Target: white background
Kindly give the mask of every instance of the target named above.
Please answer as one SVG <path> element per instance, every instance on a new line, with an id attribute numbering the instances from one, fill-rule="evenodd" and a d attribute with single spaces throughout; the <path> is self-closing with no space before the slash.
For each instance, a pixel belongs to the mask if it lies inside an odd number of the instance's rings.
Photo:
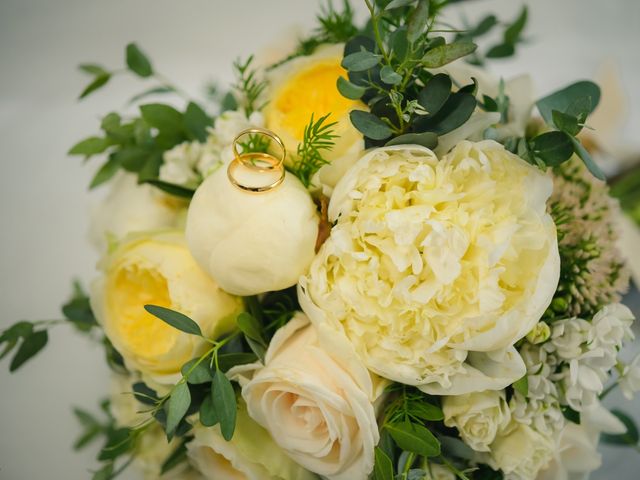
<path id="1" fill-rule="evenodd" d="M 0 306 L 0 329 L 20 319 L 47 319 L 59 317 L 59 306 L 69 293 L 71 278 L 92 279 L 96 258 L 86 239 L 90 201 L 97 199 L 85 190 L 96 165 L 83 166 L 78 158 L 68 158 L 65 153 L 75 141 L 97 131 L 100 115 L 114 109 L 123 110 L 128 97 L 150 85 L 123 78 L 80 103 L 75 99 L 88 80 L 74 68 L 82 61 L 95 61 L 114 68 L 123 65 L 123 48 L 131 40 L 137 41 L 153 60 L 154 66 L 192 95 L 199 98 L 205 80 L 215 79 L 225 83 L 231 79 L 231 62 L 286 37 L 295 22 L 304 29 L 312 25 L 316 8 L 315 0 L 0 0 Z M 0 365 L 0 480 L 86 479 L 94 463 L 95 450 L 74 454 L 70 447 L 79 430 L 70 412 L 71 404 L 92 408 L 106 391 L 108 373 L 99 347 L 73 334 L 67 327 L 58 327 L 51 333 L 50 346 L 16 375 L 8 375 L 8 361 Z M 606 59 L 618 65 L 628 103 L 629 116 L 622 135 L 626 142 L 638 146 L 636 134 L 640 129 L 640 34 L 640 3 L 636 0 L 539 0 L 530 2 L 529 45 L 521 49 L 518 60 L 494 63 L 495 70 L 503 75 L 530 71 L 541 95 L 580 78 L 592 78 Z M 632 451 L 606 450 L 607 474 L 599 473 L 596 478 L 638 479 L 640 454 Z M 490 10 L 505 19 L 512 19 L 523 2 L 510 0 L 473 1 L 463 8 L 470 20 L 478 20 L 479 14 Z M 639 416 L 640 403 L 625 406 Z M 611 400 L 622 404 L 616 395 Z"/>

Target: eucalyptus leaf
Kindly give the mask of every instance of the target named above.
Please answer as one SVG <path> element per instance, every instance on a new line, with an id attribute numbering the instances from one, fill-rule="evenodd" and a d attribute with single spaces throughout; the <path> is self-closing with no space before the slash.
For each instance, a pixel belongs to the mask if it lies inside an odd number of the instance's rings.
<path id="1" fill-rule="evenodd" d="M 468 120 L 475 109 L 477 104 L 475 97 L 469 93 L 457 92 L 450 96 L 442 107 L 432 116 L 419 118 L 415 123 L 416 128 L 426 131 L 431 131 L 436 133 L 442 135 L 456 129 L 462 125 Z"/>
<path id="2" fill-rule="evenodd" d="M 340 93 L 346 98 L 353 100 L 357 100 L 361 98 L 364 94 L 366 92 L 366 88 L 355 84 L 345 79 L 344 77 L 340 76 L 337 81 L 337 88 Z"/>
<path id="3" fill-rule="evenodd" d="M 456 60 L 472 53 L 477 49 L 477 45 L 471 42 L 462 41 L 443 45 L 434 48 L 427 51 L 421 60 L 422 65 L 427 68 L 438 68 L 443 66 Z"/>
<path id="4" fill-rule="evenodd" d="M 553 110 L 552 113 L 553 124 L 560 130 L 572 136 L 576 136 L 580 132 L 582 128 L 579 124 L 579 119 L 572 115 L 558 111 L 559 110 Z"/>
<path id="5" fill-rule="evenodd" d="M 424 32 L 429 18 L 430 0 L 418 0 L 417 5 L 410 16 L 408 22 L 407 40 L 411 43 L 415 43 L 421 36 Z"/>
<path id="6" fill-rule="evenodd" d="M 155 405 L 159 399 L 158 395 L 156 391 L 152 389 L 143 382 L 137 382 L 132 385 L 133 394 L 137 401 L 143 404 L 148 405 Z"/>
<path id="7" fill-rule="evenodd" d="M 513 56 L 515 52 L 515 48 L 513 44 L 501 43 L 490 48 L 486 54 L 486 58 L 503 58 Z"/>
<path id="8" fill-rule="evenodd" d="M 599 87 L 594 83 L 590 81 L 579 81 L 540 99 L 536 103 L 539 111 L 546 123 L 553 126 L 553 109 L 565 113 L 580 99 L 589 99 L 589 103 L 590 109 L 587 113 L 587 115 L 593 112 L 599 103 L 601 93 Z"/>
<path id="9" fill-rule="evenodd" d="M 9 372 L 13 372 L 22 366 L 26 362 L 34 356 L 44 348 L 48 341 L 48 333 L 45 329 L 40 331 L 37 331 L 24 338 L 10 364 Z"/>
<path id="10" fill-rule="evenodd" d="M 166 426 L 166 431 L 168 435 L 172 434 L 186 413 L 190 406 L 191 402 L 191 396 L 188 385 L 185 381 L 176 385 L 168 401 L 168 406 Z"/>
<path id="11" fill-rule="evenodd" d="M 383 82 L 389 85 L 395 85 L 399 84 L 402 80 L 402 76 L 393 70 L 393 68 L 388 65 L 384 65 L 380 71 L 380 77 Z"/>
<path id="12" fill-rule="evenodd" d="M 574 137 L 570 137 L 573 144 L 575 153 L 581 158 L 587 168 L 594 176 L 600 180 L 605 181 L 606 177 L 602 170 L 599 167 L 592 158 L 589 153 L 584 147 L 579 140 Z"/>
<path id="13" fill-rule="evenodd" d="M 371 113 L 360 110 L 354 110 L 350 112 L 350 117 L 351 121 L 356 128 L 357 129 L 366 136 L 374 140 L 383 140 L 389 138 L 393 132 L 387 124 Z"/>
<path id="14" fill-rule="evenodd" d="M 430 115 L 436 114 L 448 99 L 451 94 L 452 81 L 448 74 L 440 73 L 432 77 L 422 89 L 418 92 L 418 101 Z"/>
<path id="15" fill-rule="evenodd" d="M 401 135 L 394 138 L 385 144 L 385 146 L 401 145 L 406 144 L 411 144 L 420 145 L 430 149 L 434 149 L 438 143 L 438 137 L 435 133 L 431 132 L 426 132 L 422 133 L 410 133 Z"/>
<path id="16" fill-rule="evenodd" d="M 531 147 L 535 155 L 544 161 L 547 166 L 556 166 L 568 160 L 574 154 L 574 149 L 571 137 L 566 133 L 558 131 L 550 131 L 537 136 L 531 141 Z"/>
<path id="17" fill-rule="evenodd" d="M 237 412 L 237 406 L 235 393 L 233 387 L 223 371 L 217 370 L 212 383 L 212 392 L 213 404 L 219 418 L 221 431 L 223 438 L 228 441 L 232 439 L 235 428 Z"/>
<path id="18" fill-rule="evenodd" d="M 145 305 L 144 307 L 147 312 L 153 315 L 161 320 L 177 329 L 189 334 L 200 336 L 203 336 L 199 325 L 189 317 L 183 314 L 161 306 L 151 305 Z"/>
<path id="19" fill-rule="evenodd" d="M 130 70 L 139 76 L 145 78 L 150 76 L 154 73 L 150 62 L 147 57 L 139 48 L 135 43 L 129 43 L 126 48 L 126 63 L 129 69 Z"/>
<path id="20" fill-rule="evenodd" d="M 356 72 L 360 72 L 368 70 L 378 65 L 381 56 L 366 50 L 362 50 L 348 55 L 344 57 L 341 63 L 342 67 L 350 71 Z"/>
<path id="21" fill-rule="evenodd" d="M 86 97 L 90 94 L 99 89 L 107 83 L 111 79 L 111 74 L 107 73 L 101 73 L 95 77 L 93 81 L 83 90 L 78 99 L 82 99 Z"/>
<path id="22" fill-rule="evenodd" d="M 396 443 L 400 448 L 406 451 L 411 452 L 427 457 L 438 456 L 440 453 L 440 443 L 427 428 L 419 424 L 403 421 L 405 422 L 389 424 L 385 426 Z"/>
<path id="23" fill-rule="evenodd" d="M 392 460 L 388 457 L 386 453 L 378 447 L 375 448 L 374 480 L 394 480 L 394 472 Z"/>

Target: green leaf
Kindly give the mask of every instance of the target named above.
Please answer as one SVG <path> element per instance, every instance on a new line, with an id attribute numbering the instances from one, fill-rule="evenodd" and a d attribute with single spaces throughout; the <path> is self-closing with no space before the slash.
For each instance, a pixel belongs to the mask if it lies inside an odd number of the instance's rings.
<path id="1" fill-rule="evenodd" d="M 105 68 L 97 64 L 91 64 L 87 63 L 85 64 L 81 64 L 78 66 L 80 70 L 93 76 L 108 75 L 109 73 Z"/>
<path id="2" fill-rule="evenodd" d="M 195 190 L 184 186 L 174 184 L 157 179 L 147 179 L 142 183 L 147 183 L 152 185 L 168 194 L 183 198 L 189 199 L 192 198 L 195 193 Z"/>
<path id="3" fill-rule="evenodd" d="M 0 344 L 7 341 L 17 340 L 22 337 L 26 337 L 30 335 L 33 331 L 33 323 L 26 321 L 20 321 L 3 331 L 0 337 Z"/>
<path id="4" fill-rule="evenodd" d="M 409 407 L 409 413 L 413 416 L 425 421 L 438 421 L 443 420 L 444 414 L 441 408 L 435 405 L 429 403 L 421 402 L 412 402 Z"/>
<path id="5" fill-rule="evenodd" d="M 128 428 L 118 428 L 120 429 L 113 430 L 109 432 L 106 444 L 99 453 L 98 460 L 102 461 L 113 460 L 126 453 L 134 447 L 134 438 L 131 434 L 131 430 Z"/>
<path id="6" fill-rule="evenodd" d="M 383 140 L 389 138 L 393 132 L 387 124 L 371 113 L 359 110 L 354 110 L 350 112 L 350 118 L 353 125 L 362 133 L 366 136 L 374 140 Z"/>
<path id="7" fill-rule="evenodd" d="M 165 460 L 162 464 L 160 474 L 161 476 L 168 472 L 181 463 L 186 460 L 187 450 L 186 445 L 186 441 L 182 441 L 175 449 Z"/>
<path id="8" fill-rule="evenodd" d="M 503 58 L 513 56 L 515 52 L 515 47 L 511 44 L 498 44 L 489 49 L 486 55 L 487 58 Z"/>
<path id="9" fill-rule="evenodd" d="M 588 99 L 589 110 L 586 113 L 587 115 L 593 112 L 599 103 L 601 93 L 599 88 L 595 83 L 588 81 L 579 81 L 538 100 L 536 104 L 540 113 L 548 125 L 553 125 L 553 109 L 565 113 L 580 100 L 583 99 Z M 582 100 L 580 104 L 584 105 L 584 100 Z"/>
<path id="10" fill-rule="evenodd" d="M 378 65 L 381 56 L 366 50 L 362 50 L 348 55 L 344 57 L 341 63 L 342 67 L 353 72 L 359 72 L 368 70 Z"/>
<path id="11" fill-rule="evenodd" d="M 186 378 L 187 382 L 191 384 L 201 384 L 209 382 L 212 380 L 211 372 L 207 366 L 207 362 L 206 359 L 199 363 L 193 368 L 195 364 L 199 361 L 199 358 L 194 358 L 182 366 L 181 371 L 182 375 Z M 191 370 L 191 372 L 187 378 L 187 373 Z"/>
<path id="12" fill-rule="evenodd" d="M 579 124 L 579 119 L 572 115 L 555 110 L 553 110 L 552 113 L 553 124 L 560 130 L 572 136 L 576 136 L 582 128 Z"/>
<path id="13" fill-rule="evenodd" d="M 380 74 L 381 80 L 385 83 L 389 85 L 395 85 L 399 84 L 402 80 L 402 76 L 396 72 L 395 72 L 393 68 L 388 65 L 386 65 L 381 69 Z"/>
<path id="14" fill-rule="evenodd" d="M 410 5 L 416 1 L 417 0 L 392 0 L 385 8 L 385 10 L 391 10 L 397 8 L 405 7 Z"/>
<path id="15" fill-rule="evenodd" d="M 152 389 L 143 382 L 137 382 L 132 385 L 133 394 L 137 401 L 143 404 L 148 405 L 153 405 L 157 403 L 159 399 L 158 395 L 156 391 Z"/>
<path id="16" fill-rule="evenodd" d="M 437 113 L 447 101 L 451 94 L 452 80 L 447 74 L 441 73 L 432 77 L 427 83 L 424 88 L 422 88 L 418 94 L 418 101 L 425 109 L 429 114 L 433 115 Z"/>
<path id="17" fill-rule="evenodd" d="M 100 470 L 93 472 L 92 480 L 110 480 L 113 478 L 114 468 L 114 463 L 106 463 Z"/>
<path id="18" fill-rule="evenodd" d="M 218 368 L 224 372 L 235 366 L 254 362 L 258 359 L 255 354 L 242 352 L 243 353 L 230 353 L 218 354 Z"/>
<path id="19" fill-rule="evenodd" d="M 99 423 L 92 414 L 83 409 L 77 407 L 73 407 L 73 412 L 76 417 L 82 426 L 89 428 L 99 425 Z"/>
<path id="20" fill-rule="evenodd" d="M 113 177 L 120 167 L 120 163 L 117 157 L 112 156 L 104 163 L 96 173 L 91 181 L 89 188 L 91 189 L 95 188 L 104 183 L 108 181 Z"/>
<path id="21" fill-rule="evenodd" d="M 438 68 L 452 62 L 457 59 L 473 53 L 477 49 L 477 45 L 471 42 L 455 42 L 452 43 L 433 48 L 425 53 L 421 60 L 422 65 L 427 68 Z"/>
<path id="22" fill-rule="evenodd" d="M 185 381 L 184 383 L 179 383 L 174 389 L 168 401 L 168 407 L 166 427 L 166 431 L 168 435 L 173 433 L 180 422 L 185 415 L 191 404 L 191 396 L 188 385 Z"/>
<path id="23" fill-rule="evenodd" d="M 344 77 L 340 76 L 337 81 L 337 88 L 341 95 L 348 99 L 355 100 L 359 99 L 363 96 L 366 91 L 366 88 L 361 86 L 356 85 L 345 79 Z"/>
<path id="24" fill-rule="evenodd" d="M 106 132 L 109 132 L 117 129 L 121 124 L 121 118 L 119 114 L 115 112 L 110 112 L 102 118 L 100 128 Z"/>
<path id="25" fill-rule="evenodd" d="M 130 99 L 128 103 L 131 104 L 136 102 L 142 99 L 152 95 L 162 94 L 175 92 L 175 88 L 168 86 L 157 86 L 159 87 L 154 87 L 135 95 Z"/>
<path id="26" fill-rule="evenodd" d="M 375 448 L 374 480 L 394 480 L 394 472 L 392 460 L 388 457 L 386 453 L 378 447 Z"/>
<path id="27" fill-rule="evenodd" d="M 566 405 L 560 407 L 564 417 L 568 420 L 576 424 L 580 424 L 581 422 L 581 416 L 580 412 L 574 410 L 570 407 Z"/>
<path id="28" fill-rule="evenodd" d="M 135 146 L 131 146 L 129 147 L 123 148 L 117 151 L 113 154 L 113 158 L 126 170 L 132 172 L 137 172 L 141 170 L 149 157 L 150 152 L 146 148 Z"/>
<path id="29" fill-rule="evenodd" d="M 99 89 L 107 83 L 111 79 L 111 74 L 107 73 L 101 73 L 95 77 L 93 81 L 83 90 L 78 99 L 82 99 L 84 98 L 93 92 Z"/>
<path id="30" fill-rule="evenodd" d="M 183 131 L 183 114 L 178 111 L 174 108 L 165 104 L 154 103 L 152 104 L 146 104 L 139 107 L 143 118 L 149 126 L 156 128 L 161 131 L 175 133 Z"/>
<path id="31" fill-rule="evenodd" d="M 438 143 L 438 137 L 435 133 L 431 132 L 425 132 L 423 133 L 414 133 L 404 134 L 394 138 L 385 144 L 385 146 L 399 145 L 410 144 L 420 145 L 430 149 L 434 149 Z"/>
<path id="32" fill-rule="evenodd" d="M 144 307 L 146 311 L 175 328 L 189 334 L 200 336 L 203 336 L 199 325 L 189 317 L 183 314 L 161 306 L 151 305 L 145 305 Z"/>
<path id="33" fill-rule="evenodd" d="M 415 123 L 415 127 L 425 131 L 431 131 L 436 133 L 442 135 L 456 129 L 462 125 L 468 120 L 475 109 L 477 104 L 475 97 L 469 93 L 457 92 L 450 96 L 443 106 L 439 109 L 437 113 L 431 116 L 419 118 Z"/>
<path id="34" fill-rule="evenodd" d="M 228 441 L 232 439 L 235 428 L 237 412 L 236 397 L 233 387 L 223 371 L 217 370 L 212 383 L 212 391 L 213 403 L 215 410 L 218 414 L 220 421 L 221 432 L 224 439 Z"/>
<path id="35" fill-rule="evenodd" d="M 211 118 L 207 114 L 200 106 L 193 102 L 189 102 L 184 115 L 184 124 L 186 132 L 193 138 L 202 143 L 206 142 L 208 135 L 207 131 L 208 127 L 212 126 L 213 122 Z"/>
<path id="36" fill-rule="evenodd" d="M 512 385 L 515 391 L 519 392 L 522 396 L 527 397 L 528 393 L 528 375 L 525 374 L 524 376 L 515 382 Z"/>
<path id="37" fill-rule="evenodd" d="M 427 428 L 421 425 L 405 421 L 405 422 L 390 424 L 385 426 L 394 440 L 401 449 L 421 455 L 425 457 L 430 457 L 440 455 L 440 443 Z"/>
<path id="38" fill-rule="evenodd" d="M 214 406 L 212 394 L 208 394 L 204 399 L 200 407 L 199 414 L 200 421 L 203 425 L 207 427 L 211 427 L 215 425 L 219 422 L 219 418 L 217 414 L 216 410 Z"/>
<path id="39" fill-rule="evenodd" d="M 129 43 L 126 48 L 126 63 L 129 69 L 130 70 L 139 76 L 145 78 L 150 76 L 154 73 L 150 62 L 147 57 L 139 48 L 135 43 Z"/>
<path id="40" fill-rule="evenodd" d="M 243 332 L 245 336 L 257 342 L 266 347 L 267 345 L 262 334 L 260 325 L 256 318 L 246 312 L 243 312 L 237 316 L 237 324 L 240 330 Z"/>
<path id="41" fill-rule="evenodd" d="M 410 43 L 415 43 L 423 33 L 427 24 L 429 17 L 429 10 L 430 0 L 418 0 L 418 4 L 410 16 L 408 22 L 407 38 Z"/>
<path id="42" fill-rule="evenodd" d="M 531 147 L 536 157 L 542 159 L 545 164 L 549 166 L 556 166 L 566 161 L 573 155 L 574 149 L 571 138 L 568 134 L 558 131 L 550 131 L 537 136 L 531 141 Z"/>
<path id="43" fill-rule="evenodd" d="M 88 157 L 97 154 L 103 153 L 110 145 L 110 143 L 108 139 L 100 137 L 89 137 L 79 142 L 72 147 L 68 152 L 69 155 L 82 155 Z"/>
<path id="44" fill-rule="evenodd" d="M 640 440 L 638 428 L 632 418 L 620 410 L 615 409 L 610 412 L 617 417 L 626 427 L 626 433 L 616 435 L 606 434 L 602 434 L 601 439 L 602 437 L 603 442 L 616 445 L 623 445 L 636 446 Z"/>
<path id="45" fill-rule="evenodd" d="M 74 451 L 78 451 L 89 445 L 93 441 L 99 437 L 102 432 L 102 428 L 100 426 L 96 426 L 89 429 L 84 432 L 81 436 L 77 438 L 72 447 Z"/>
<path id="46" fill-rule="evenodd" d="M 507 28 L 504 33 L 504 43 L 513 45 L 516 44 L 520 39 L 521 34 L 526 24 L 528 15 L 528 10 L 526 6 L 524 6 L 520 14 L 514 23 Z"/>
<path id="47" fill-rule="evenodd" d="M 606 180 L 606 176 L 592 158 L 588 152 L 577 138 L 571 137 L 572 142 L 574 147 L 575 153 L 580 157 L 587 168 L 597 179 L 604 181 Z"/>
<path id="48" fill-rule="evenodd" d="M 42 331 L 37 331 L 26 337 L 25 337 L 12 360 L 9 368 L 10 372 L 13 372 L 34 356 L 47 345 L 48 338 L 48 334 L 46 330 L 40 330 Z"/>

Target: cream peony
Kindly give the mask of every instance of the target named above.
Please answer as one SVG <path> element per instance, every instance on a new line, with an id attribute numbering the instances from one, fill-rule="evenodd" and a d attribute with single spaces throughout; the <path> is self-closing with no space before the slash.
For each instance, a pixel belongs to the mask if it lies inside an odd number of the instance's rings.
<path id="1" fill-rule="evenodd" d="M 473 449 L 480 452 L 490 452 L 490 445 L 494 440 L 498 431 L 506 428 L 510 420 L 510 411 L 506 399 L 504 391 L 485 391 L 462 395 L 444 397 L 442 403 L 445 426 L 457 428 L 463 440 Z"/>
<path id="2" fill-rule="evenodd" d="M 312 113 L 315 120 L 329 113 L 328 122 L 339 122 L 333 129 L 335 134 L 339 135 L 332 150 L 323 152 L 323 157 L 331 163 L 321 168 L 314 180 L 314 186 L 326 185 L 333 188 L 351 165 L 355 163 L 364 148 L 363 136 L 352 125 L 348 113 L 354 109 L 367 109 L 363 102 L 350 100 L 342 96 L 337 89 L 336 83 L 340 76 L 347 77 L 347 72 L 340 66 L 343 56 L 343 45 L 326 45 L 317 49 L 312 55 L 294 58 L 270 72 L 267 78 L 269 85 L 266 95 L 267 104 L 263 111 L 266 127 L 276 132 L 284 141 L 293 159 L 298 145 L 302 140 L 305 126 L 309 123 Z"/>
<path id="3" fill-rule="evenodd" d="M 115 242 L 132 233 L 177 227 L 183 218 L 187 204 L 178 198 L 169 196 L 151 185 L 137 183 L 137 179 L 134 174 L 126 173 L 119 173 L 110 183 L 110 189 L 105 198 L 93 208 L 89 232 L 90 239 L 95 248 L 102 252 L 106 251 L 109 244 Z"/>
<path id="4" fill-rule="evenodd" d="M 555 227 L 545 207 L 552 188 L 551 179 L 494 141 L 461 142 L 441 161 L 427 148 L 415 146 L 386 147 L 368 152 L 336 186 L 329 207 L 329 220 L 337 223 L 298 288 L 302 307 L 315 325 L 326 325 L 346 335 L 368 368 L 381 376 L 418 387 L 426 393 L 444 395 L 502 389 L 524 375 L 525 367 L 513 345 L 534 327 L 551 301 L 559 279 L 559 259 Z"/>
<path id="5" fill-rule="evenodd" d="M 221 290 L 197 265 L 190 255 L 182 232 L 166 232 L 153 234 L 133 236 L 120 244 L 116 250 L 104 258 L 100 265 L 104 274 L 92 284 L 91 305 L 108 338 L 122 355 L 129 370 L 141 372 L 144 381 L 155 385 L 172 385 L 181 377 L 180 369 L 183 364 L 206 350 L 208 344 L 202 338 L 179 331 L 143 310 L 145 304 L 152 304 L 167 307 L 185 314 L 198 323 L 204 335 L 215 338 L 232 330 L 235 325 L 235 317 L 241 310 L 241 301 Z"/>
<path id="6" fill-rule="evenodd" d="M 206 427 L 199 424 L 195 425 L 193 431 L 194 439 L 187 444 L 188 456 L 205 478 L 213 480 L 261 480 L 265 479 L 282 480 L 312 480 L 316 477 L 291 460 L 274 442 L 266 431 L 256 423 L 248 416 L 245 405 L 241 401 L 237 414 L 237 420 L 233 438 L 228 442 L 222 437 L 219 426 L 211 427 Z"/>
<path id="7" fill-rule="evenodd" d="M 489 464 L 492 468 L 502 470 L 507 480 L 534 480 L 540 471 L 550 463 L 554 455 L 555 441 L 550 437 L 543 435 L 527 425 L 514 422 L 513 428 L 508 429 L 508 433 L 498 436 L 491 446 L 491 452 Z"/>
<path id="8" fill-rule="evenodd" d="M 295 285 L 300 275 L 305 274 L 314 256 L 319 221 L 315 206 L 306 189 L 294 175 L 287 173 L 283 183 L 271 191 L 255 194 L 242 191 L 232 185 L 227 176 L 227 168 L 223 167 L 212 173 L 197 190 L 188 210 L 186 234 L 190 250 L 202 268 L 227 292 L 244 296 L 282 289 Z"/>
<path id="9" fill-rule="evenodd" d="M 331 480 L 347 480 L 366 479 L 374 464 L 374 448 L 380 438 L 373 404 L 378 392 L 369 373 L 357 358 L 348 342 L 325 327 L 313 328 L 303 314 L 298 314 L 275 334 L 268 349 L 264 368 L 259 364 L 232 369 L 229 373 L 239 379 L 250 416 L 268 430 L 274 440 L 293 460 L 311 471 Z M 325 350 L 320 347 L 320 338 L 329 336 L 332 349 Z"/>

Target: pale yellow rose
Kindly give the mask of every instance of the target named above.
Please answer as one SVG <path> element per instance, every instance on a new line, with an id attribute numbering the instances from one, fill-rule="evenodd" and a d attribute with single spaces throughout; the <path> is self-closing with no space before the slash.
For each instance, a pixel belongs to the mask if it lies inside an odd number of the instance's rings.
<path id="1" fill-rule="evenodd" d="M 298 144 L 303 140 L 304 129 L 309 123 L 313 113 L 315 121 L 324 115 L 331 114 L 327 122 L 339 122 L 332 128 L 338 137 L 332 150 L 322 152 L 324 158 L 331 163 L 321 168 L 314 182 L 315 186 L 325 185 L 332 188 L 347 170 L 359 157 L 364 147 L 363 135 L 350 123 L 349 112 L 355 109 L 367 109 L 362 102 L 347 99 L 341 95 L 336 86 L 339 77 L 347 77 L 347 72 L 341 65 L 344 46 L 340 44 L 320 46 L 312 55 L 294 58 L 270 72 L 267 77 L 269 87 L 266 93 L 267 104 L 263 111 L 266 127 L 281 136 L 293 160 Z"/>
<path id="2" fill-rule="evenodd" d="M 486 452 L 490 450 L 490 445 L 494 440 L 499 430 L 506 428 L 510 420 L 510 411 L 506 399 L 504 391 L 489 391 L 477 392 L 469 394 L 443 397 L 442 406 L 445 426 L 457 428 L 463 440 L 473 449 L 480 452 Z"/>
<path id="3" fill-rule="evenodd" d="M 275 334 L 268 348 L 264 368 L 260 364 L 238 367 L 229 372 L 240 381 L 250 416 L 268 430 L 275 442 L 295 461 L 309 470 L 331 480 L 344 480 L 365 479 L 372 470 L 374 463 L 374 448 L 380 438 L 373 403 L 380 392 L 380 386 L 359 361 L 348 342 L 322 326 L 319 330 L 311 326 L 304 314 L 299 313 Z M 331 349 L 320 348 L 320 337 L 330 337 Z"/>
<path id="4" fill-rule="evenodd" d="M 200 337 L 182 332 L 146 312 L 144 306 L 148 304 L 163 306 L 180 312 L 192 318 L 200 327 L 204 335 L 210 338 L 215 338 L 234 329 L 236 315 L 241 311 L 241 300 L 222 291 L 198 266 L 191 256 L 181 232 L 162 232 L 153 234 L 133 236 L 120 243 L 117 248 L 103 259 L 100 266 L 104 274 L 92 284 L 91 295 L 92 309 L 110 341 L 122 356 L 128 369 L 132 371 L 140 372 L 145 382 L 156 385 L 173 385 L 180 377 L 180 369 L 184 363 L 206 351 L 208 343 Z"/>
<path id="5" fill-rule="evenodd" d="M 370 152 L 351 168 L 336 187 L 329 205 L 329 220 L 336 223 L 299 287 L 299 301 L 315 325 L 326 325 L 347 336 L 368 368 L 381 376 L 418 387 L 429 394 L 454 395 L 476 391 L 503 389 L 525 374 L 525 366 L 514 346 L 539 320 L 553 297 L 559 278 L 559 258 L 555 226 L 545 206 L 553 187 L 550 178 L 494 141 L 462 142 L 441 160 L 431 150 L 417 146 L 384 147 Z"/>
<path id="6" fill-rule="evenodd" d="M 227 441 L 223 438 L 218 425 L 211 427 L 206 427 L 200 424 L 195 425 L 193 431 L 194 439 L 187 444 L 188 456 L 205 478 L 212 480 L 261 480 L 265 479 L 282 480 L 312 480 L 316 477 L 290 459 L 274 442 L 266 431 L 248 416 L 245 403 L 240 402 L 237 414 L 237 419 L 234 434 L 231 440 Z"/>
<path id="7" fill-rule="evenodd" d="M 201 267 L 227 292 L 244 296 L 282 289 L 295 285 L 300 275 L 305 274 L 314 256 L 319 220 L 316 207 L 306 189 L 296 177 L 287 172 L 283 183 L 275 189 L 257 194 L 242 191 L 230 183 L 226 165 L 211 174 L 197 190 L 189 207 L 186 229 L 186 235 L 190 250 Z M 253 179 L 259 174 L 236 170 L 240 174 L 247 173 L 247 180 L 238 177 L 241 182 L 253 180 L 259 185 L 259 179 Z"/>
<path id="8" fill-rule="evenodd" d="M 493 468 L 502 470 L 506 479 L 521 480 L 534 480 L 542 469 L 546 468 L 552 460 L 556 446 L 555 439 L 542 434 L 525 424 L 514 422 L 513 427 L 507 430 L 507 434 L 499 435 L 491 446 L 489 465 Z"/>

